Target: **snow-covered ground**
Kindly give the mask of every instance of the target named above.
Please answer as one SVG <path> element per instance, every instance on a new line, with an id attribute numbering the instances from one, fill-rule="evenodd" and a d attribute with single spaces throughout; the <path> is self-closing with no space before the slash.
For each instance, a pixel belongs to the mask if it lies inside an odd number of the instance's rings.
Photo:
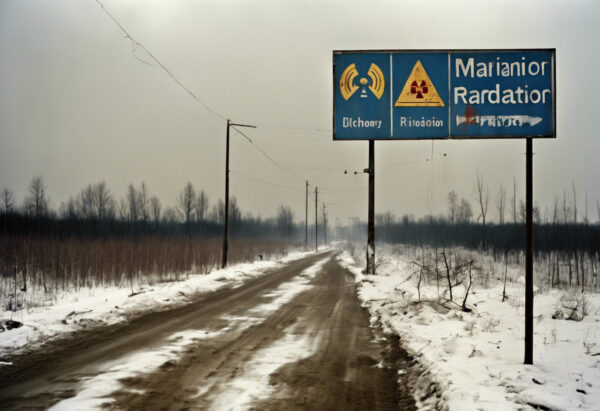
<path id="1" fill-rule="evenodd" d="M 118 287 L 82 289 L 75 291 L 67 291 L 47 301 L 37 301 L 31 304 L 24 304 L 25 308 L 17 311 L 0 311 L 0 324 L 5 324 L 6 320 L 15 320 L 24 324 L 20 327 L 0 332 L 0 366 L 6 365 L 2 359 L 7 355 L 20 353 L 30 350 L 51 339 L 76 331 L 87 328 L 118 323 L 150 311 L 170 308 L 185 304 L 198 295 L 213 292 L 226 286 L 239 286 L 248 280 L 262 275 L 271 269 L 309 254 L 304 252 L 293 252 L 278 260 L 262 261 L 240 264 L 206 274 L 192 274 L 186 280 L 139 286 L 135 288 L 136 295 L 131 295 L 131 289 Z"/>
<path id="2" fill-rule="evenodd" d="M 482 254 L 460 250 L 465 260 L 474 259 L 473 282 L 466 305 L 473 312 L 462 312 L 461 307 L 466 287 L 461 285 L 453 289 L 456 304 L 444 302 L 444 282 L 440 284 L 439 295 L 436 280 L 422 278 L 419 297 L 417 287 L 420 269 L 413 263 L 422 252 L 400 247 L 378 247 L 378 255 L 383 261 L 376 276 L 363 276 L 361 258 L 346 252 L 339 259 L 354 272 L 359 283 L 359 298 L 370 311 L 373 322 L 380 322 L 385 329 L 400 336 L 404 347 L 419 363 L 419 377 L 415 381 L 415 398 L 420 409 L 477 410 L 509 410 L 532 409 L 565 410 L 600 410 L 600 294 L 586 293 L 588 315 L 580 321 L 552 318 L 567 293 L 563 290 L 536 288 L 534 307 L 534 365 L 524 365 L 524 288 L 523 269 L 508 265 L 507 300 L 502 302 L 502 282 L 505 266 Z M 468 286 L 468 276 L 463 283 Z"/>

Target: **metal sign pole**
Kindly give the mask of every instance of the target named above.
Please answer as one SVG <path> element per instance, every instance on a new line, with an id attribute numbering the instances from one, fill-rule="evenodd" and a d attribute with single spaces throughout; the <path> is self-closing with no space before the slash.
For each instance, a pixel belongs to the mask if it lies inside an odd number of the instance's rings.
<path id="1" fill-rule="evenodd" d="M 305 251 L 308 251 L 308 188 L 309 184 L 307 180 L 306 182 L 305 197 Z"/>
<path id="2" fill-rule="evenodd" d="M 369 180 L 368 207 L 368 233 L 367 256 L 367 274 L 375 274 L 375 247 L 374 224 L 375 216 L 374 205 L 375 197 L 374 195 L 375 191 L 374 182 L 375 172 L 374 149 L 374 140 L 369 140 L 369 166 L 368 170 Z"/>
<path id="3" fill-rule="evenodd" d="M 318 208 L 317 210 L 318 204 L 318 189 L 319 188 L 315 187 L 315 251 L 318 251 Z"/>
<path id="4" fill-rule="evenodd" d="M 525 353 L 524 364 L 533 364 L 533 301 L 534 297 L 533 290 L 533 248 L 532 197 L 532 140 L 530 136 L 526 140 L 526 255 L 525 290 Z"/>

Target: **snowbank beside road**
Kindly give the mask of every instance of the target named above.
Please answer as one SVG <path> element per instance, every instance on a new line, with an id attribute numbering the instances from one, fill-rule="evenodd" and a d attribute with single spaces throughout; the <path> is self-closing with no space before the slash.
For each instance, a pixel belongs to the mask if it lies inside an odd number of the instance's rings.
<path id="1" fill-rule="evenodd" d="M 450 410 L 513 410 L 517 409 L 584 410 L 600 410 L 600 295 L 587 293 L 588 315 L 580 322 L 552 318 L 566 291 L 537 289 L 534 306 L 534 366 L 523 366 L 524 344 L 524 288 L 521 268 L 508 267 L 507 300 L 502 303 L 502 278 L 504 266 L 495 267 L 490 258 L 484 255 L 471 253 L 470 258 L 474 258 L 490 275 L 484 280 L 475 277 L 466 305 L 474 311 L 468 313 L 460 310 L 465 289 L 462 285 L 454 289 L 454 299 L 458 304 L 440 303 L 436 281 L 422 279 L 420 286 L 420 300 L 418 293 L 418 268 L 412 264 L 413 258 L 401 249 L 384 248 L 378 251 L 386 262 L 379 267 L 377 276 L 364 276 L 352 257 L 346 252 L 342 259 L 356 275 L 359 286 L 359 298 L 370 311 L 373 321 L 379 321 L 389 331 L 399 335 L 404 347 L 418 362 L 431 385 L 421 386 L 415 393 L 415 398 L 422 409 L 435 409 L 441 405 Z"/>
<path id="2" fill-rule="evenodd" d="M 54 338 L 83 329 L 122 322 L 150 311 L 171 308 L 188 303 L 199 295 L 213 292 L 226 286 L 236 287 L 248 280 L 263 275 L 270 270 L 293 260 L 301 258 L 309 254 L 304 252 L 292 252 L 283 259 L 240 264 L 207 274 L 192 274 L 186 280 L 148 285 L 135 289 L 136 295 L 131 295 L 131 289 L 114 287 L 104 288 L 82 289 L 64 294 L 47 305 L 15 311 L 0 311 L 0 320 L 11 318 L 23 323 L 22 327 L 0 333 L 0 367 L 3 358 L 9 355 L 18 354 L 37 347 L 42 343 Z"/>

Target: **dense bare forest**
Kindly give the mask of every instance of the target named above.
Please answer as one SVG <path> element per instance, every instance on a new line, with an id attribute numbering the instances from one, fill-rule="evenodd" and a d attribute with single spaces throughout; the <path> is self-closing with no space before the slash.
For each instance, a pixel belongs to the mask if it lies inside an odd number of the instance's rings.
<path id="1" fill-rule="evenodd" d="M 163 207 L 159 199 L 151 194 L 143 182 L 139 188 L 129 184 L 125 197 L 117 201 L 104 182 L 90 185 L 55 209 L 51 208 L 47 189 L 41 177 L 35 177 L 28 186 L 28 195 L 19 207 L 11 191 L 4 188 L 0 201 L 0 215 L 2 219 L 0 246 L 1 297 L 11 305 L 15 305 L 14 298 L 18 290 L 24 292 L 32 288 L 41 289 L 46 294 L 65 289 L 111 285 L 132 287 L 140 283 L 175 280 L 191 273 L 208 273 L 220 264 L 224 214 L 224 201 L 218 200 L 212 207 L 204 190 L 196 191 L 191 183 L 186 184 L 178 196 L 174 207 Z M 282 205 L 276 218 L 264 219 L 247 214 L 243 216 L 235 198 L 231 198 L 229 210 L 230 232 L 229 259 L 231 263 L 250 261 L 269 256 L 285 254 L 297 235 L 291 210 Z"/>

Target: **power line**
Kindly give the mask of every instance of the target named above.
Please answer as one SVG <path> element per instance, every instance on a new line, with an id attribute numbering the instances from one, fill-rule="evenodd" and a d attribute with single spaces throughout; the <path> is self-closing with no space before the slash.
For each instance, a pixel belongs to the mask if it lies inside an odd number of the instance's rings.
<path id="1" fill-rule="evenodd" d="M 182 89 L 207 111 L 214 116 L 227 122 L 227 118 L 208 105 L 198 98 L 194 92 L 188 87 L 163 63 L 149 50 L 140 42 L 135 39 L 130 33 L 106 8 L 100 0 L 96 0 L 96 2 L 102 10 L 113 22 L 132 44 L 132 54 L 134 58 L 144 64 L 154 67 L 154 65 L 142 59 L 135 53 L 138 48 L 143 50 L 151 59 L 165 73 Z M 285 172 L 306 182 L 306 178 L 288 169 L 290 168 L 305 169 L 310 169 L 324 171 L 343 171 L 340 169 L 332 169 L 313 167 L 306 167 L 287 165 L 278 162 L 244 133 L 238 129 L 232 126 L 233 129 L 244 137 L 266 158 L 273 164 Z M 330 133 L 332 129 L 327 129 L 281 126 L 271 125 L 262 123 L 257 125 L 261 127 L 296 132 L 317 134 L 326 133 Z M 345 189 L 323 188 L 321 190 L 330 191 L 365 191 L 367 188 L 355 189 Z M 292 188 L 288 186 L 283 186 L 237 173 L 251 179 L 282 188 Z M 308 184 L 311 186 L 316 187 L 314 184 Z M 301 188 L 292 187 L 296 190 Z"/>
<path id="2" fill-rule="evenodd" d="M 130 40 L 134 46 L 132 51 L 135 58 L 144 64 L 151 65 L 151 64 L 139 58 L 135 53 L 135 51 L 138 47 L 145 51 L 150 58 L 181 88 L 210 113 L 214 116 L 223 120 L 227 120 L 227 118 L 216 111 L 198 98 L 193 91 L 177 78 L 171 70 L 157 58 L 141 43 L 134 38 L 123 26 L 105 7 L 100 0 L 96 0 L 97 3 L 105 13 L 117 26 L 124 34 L 126 38 Z"/>
<path id="3" fill-rule="evenodd" d="M 266 158 L 272 163 L 276 166 L 282 170 L 295 177 L 304 181 L 308 179 L 299 175 L 285 168 L 282 164 L 275 160 L 260 147 L 251 139 L 246 134 L 234 127 L 232 127 L 234 130 L 243 136 Z"/>
<path id="4" fill-rule="evenodd" d="M 239 172 L 232 170 L 229 171 L 232 173 L 241 176 L 254 181 L 269 185 L 280 188 L 285 189 L 297 190 L 304 191 L 304 188 L 291 186 L 282 185 L 265 180 L 258 178 Z"/>

